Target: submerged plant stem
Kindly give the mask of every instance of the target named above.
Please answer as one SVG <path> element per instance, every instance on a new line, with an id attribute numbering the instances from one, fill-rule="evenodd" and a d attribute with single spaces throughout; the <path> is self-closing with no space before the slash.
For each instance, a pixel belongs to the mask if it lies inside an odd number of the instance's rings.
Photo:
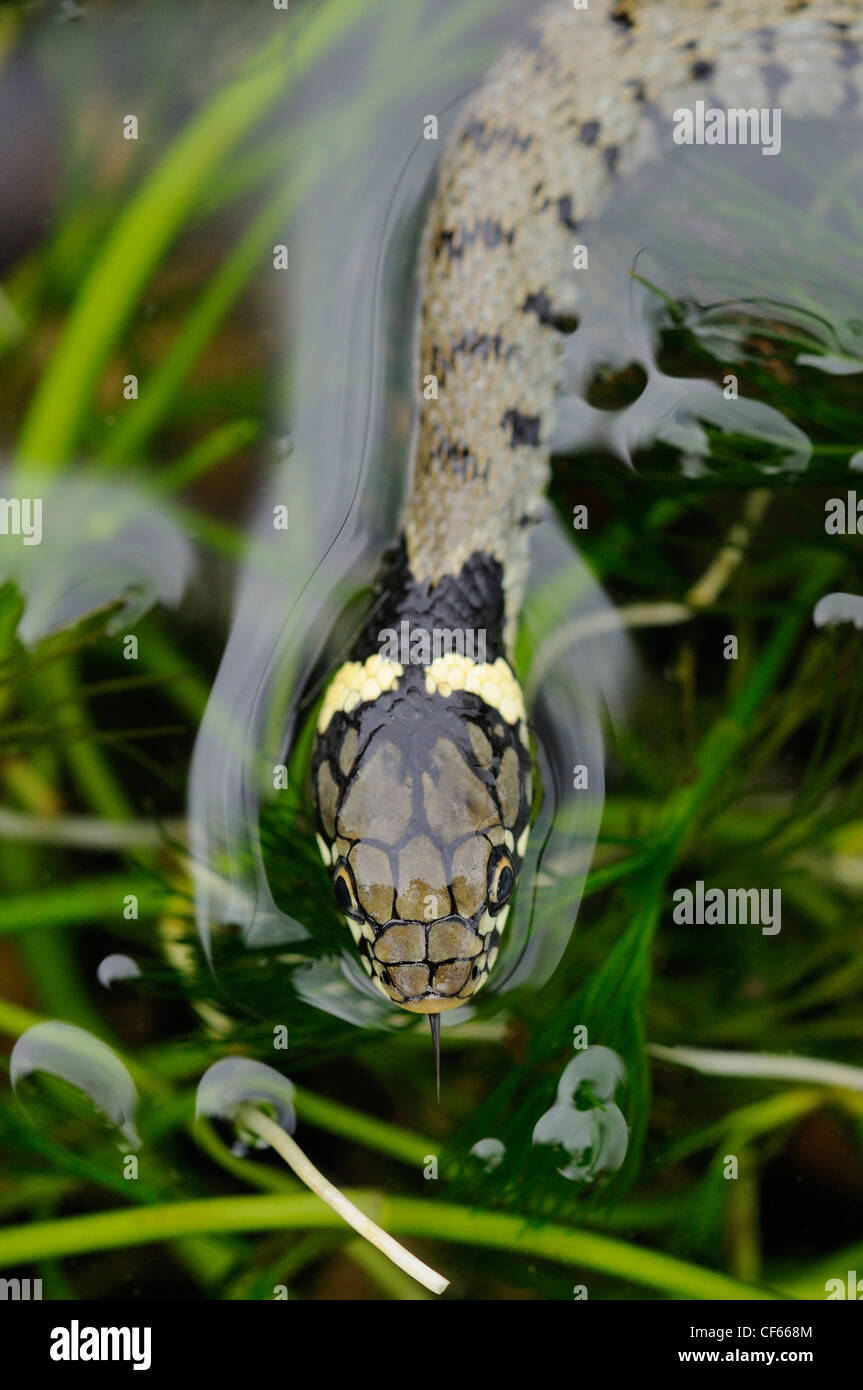
<path id="1" fill-rule="evenodd" d="M 380 1203 L 378 1215 L 400 1233 L 504 1251 L 518 1257 L 532 1256 L 594 1270 L 683 1299 L 771 1300 L 784 1295 L 742 1283 L 718 1271 L 590 1231 L 549 1224 L 527 1223 L 523 1216 L 401 1197 L 386 1197 L 368 1190 L 352 1193 L 359 1201 Z M 339 1227 L 342 1218 L 310 1194 L 264 1195 L 203 1199 L 149 1207 L 143 1220 L 140 1207 L 77 1216 L 8 1228 L 0 1233 L 0 1267 L 29 1262 L 45 1256 L 63 1256 L 169 1240 L 194 1233 L 288 1229 L 331 1229 Z"/>
<path id="2" fill-rule="evenodd" d="M 747 497 L 744 505 L 742 518 L 733 524 L 721 549 L 709 567 L 687 594 L 686 601 L 690 607 L 697 608 L 709 606 L 714 603 L 740 563 L 755 527 L 761 522 L 772 498 L 768 489 L 754 489 Z"/>
<path id="3" fill-rule="evenodd" d="M 398 1267 L 434 1293 L 443 1293 L 449 1285 L 448 1281 L 408 1251 L 371 1220 L 317 1170 L 290 1135 L 280 1126 L 254 1106 L 246 1105 L 237 1110 L 237 1120 L 246 1128 L 250 1130 L 276 1150 L 298 1177 L 360 1235 L 379 1250 Z"/>
<path id="4" fill-rule="evenodd" d="M 736 1052 L 674 1046 L 670 1047 L 654 1044 L 647 1049 L 655 1058 L 711 1075 L 783 1080 L 814 1083 L 830 1087 L 863 1091 L 863 1069 L 826 1059 L 763 1053 Z"/>

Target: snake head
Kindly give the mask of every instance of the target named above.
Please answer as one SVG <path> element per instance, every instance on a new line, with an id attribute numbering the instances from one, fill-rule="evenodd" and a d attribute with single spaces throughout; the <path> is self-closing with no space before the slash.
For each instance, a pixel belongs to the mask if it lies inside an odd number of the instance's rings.
<path id="1" fill-rule="evenodd" d="M 481 988 L 494 964 L 526 847 L 531 803 L 531 769 L 523 702 L 515 676 L 504 659 L 480 665 L 454 655 L 421 668 L 404 668 L 375 657 L 342 665 L 328 688 L 320 714 L 312 764 L 320 850 L 331 875 L 336 902 L 345 917 L 365 969 L 387 999 L 411 1011 L 432 1014 L 457 1007 Z"/>

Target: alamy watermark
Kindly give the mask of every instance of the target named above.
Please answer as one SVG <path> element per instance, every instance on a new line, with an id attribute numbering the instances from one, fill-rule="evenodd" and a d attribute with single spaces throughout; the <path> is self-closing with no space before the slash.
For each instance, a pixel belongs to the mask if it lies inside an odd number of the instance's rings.
<path id="1" fill-rule="evenodd" d="M 485 629 L 412 628 L 408 620 L 401 620 L 398 630 L 389 627 L 378 632 L 379 652 L 382 658 L 399 664 L 403 667 L 414 665 L 425 666 L 436 660 L 455 654 L 481 664 L 485 664 L 487 647 Z"/>
<path id="2" fill-rule="evenodd" d="M 697 880 L 694 890 L 680 887 L 673 894 L 674 908 L 672 916 L 675 923 L 681 925 L 760 925 L 762 935 L 777 935 L 781 930 L 781 889 L 706 888 L 703 880 Z"/>
<path id="3" fill-rule="evenodd" d="M 0 1278 L 0 1301 L 40 1301 L 42 1297 L 42 1278 L 33 1279 L 12 1277 L 14 1278 Z"/>
<path id="4" fill-rule="evenodd" d="M 680 145 L 746 145 L 761 146 L 762 155 L 778 155 L 781 149 L 781 110 L 777 108 L 721 108 L 707 107 L 704 101 L 698 100 L 693 108 L 677 108 L 673 114 L 674 126 L 673 135 L 674 143 Z"/>
<path id="5" fill-rule="evenodd" d="M 72 1319 L 70 1326 L 56 1326 L 51 1333 L 50 1358 L 54 1361 L 116 1361 L 131 1362 L 134 1370 L 148 1370 L 151 1365 L 151 1329 L 147 1327 L 110 1327 L 82 1326 L 77 1319 Z"/>
<path id="6" fill-rule="evenodd" d="M 0 535 L 13 535 L 21 537 L 24 545 L 39 545 L 42 539 L 42 498 L 12 498 L 0 498 Z"/>
<path id="7" fill-rule="evenodd" d="M 863 1300 L 863 1278 L 858 1278 L 857 1270 L 849 1270 L 846 1277 L 828 1279 L 825 1284 L 825 1293 L 827 1301 L 836 1300 L 847 1300 L 858 1301 Z"/>

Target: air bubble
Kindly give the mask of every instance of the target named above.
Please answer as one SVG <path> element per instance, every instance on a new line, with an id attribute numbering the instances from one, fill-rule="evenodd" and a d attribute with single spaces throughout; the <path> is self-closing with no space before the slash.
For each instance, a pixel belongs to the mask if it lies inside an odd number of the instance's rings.
<path id="1" fill-rule="evenodd" d="M 139 1149 L 141 1142 L 134 1125 L 138 1102 L 138 1094 L 127 1068 L 106 1044 L 79 1027 L 61 1021 L 46 1021 L 33 1026 L 18 1039 L 11 1054 L 10 1073 L 12 1084 L 21 1099 L 22 1082 L 41 1074 L 53 1077 L 73 1087 L 87 1097 L 94 1107 L 120 1135 L 122 1149 Z"/>
<path id="2" fill-rule="evenodd" d="M 470 1155 L 481 1161 L 486 1172 L 491 1172 L 500 1166 L 505 1157 L 506 1151 L 504 1144 L 498 1139 L 491 1137 L 487 1137 L 474 1144 L 470 1150 Z"/>
<path id="3" fill-rule="evenodd" d="M 593 1046 L 584 1050 L 569 1063 L 561 1076 L 554 1105 L 540 1118 L 533 1132 L 533 1145 L 549 1148 L 559 1175 L 571 1181 L 591 1182 L 602 1174 L 618 1171 L 624 1161 L 628 1142 L 628 1129 L 624 1116 L 615 1102 L 615 1093 L 626 1077 L 623 1061 L 613 1050 L 602 1046 Z"/>
<path id="4" fill-rule="evenodd" d="M 139 977 L 141 973 L 140 968 L 136 961 L 127 955 L 116 953 L 106 956 L 100 963 L 97 970 L 97 979 L 104 988 L 109 989 L 118 981 L 126 981 Z"/>
<path id="5" fill-rule="evenodd" d="M 293 1102 L 295 1091 L 293 1084 L 272 1067 L 249 1058 L 229 1057 L 221 1059 L 210 1067 L 199 1082 L 196 1097 L 196 1116 L 222 1120 L 233 1124 L 239 1107 L 248 1104 L 257 1105 L 271 1116 L 280 1127 L 292 1134 L 296 1125 L 296 1115 Z M 264 1140 L 238 1128 L 233 1152 L 239 1156 L 253 1148 L 262 1149 L 269 1147 Z"/>

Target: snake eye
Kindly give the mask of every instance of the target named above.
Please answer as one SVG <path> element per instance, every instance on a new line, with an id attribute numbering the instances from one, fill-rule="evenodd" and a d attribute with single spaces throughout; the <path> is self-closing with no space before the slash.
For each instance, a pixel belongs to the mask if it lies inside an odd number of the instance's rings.
<path id="1" fill-rule="evenodd" d="M 488 889 L 487 897 L 489 910 L 492 915 L 501 910 L 509 899 L 515 887 L 515 871 L 511 858 L 506 850 L 501 850 L 492 859 L 489 866 Z"/>
<path id="2" fill-rule="evenodd" d="M 339 865 L 333 880 L 334 894 L 337 904 L 341 911 L 355 919 L 362 920 L 362 915 L 357 898 L 356 891 L 351 870 L 343 860 Z"/>

